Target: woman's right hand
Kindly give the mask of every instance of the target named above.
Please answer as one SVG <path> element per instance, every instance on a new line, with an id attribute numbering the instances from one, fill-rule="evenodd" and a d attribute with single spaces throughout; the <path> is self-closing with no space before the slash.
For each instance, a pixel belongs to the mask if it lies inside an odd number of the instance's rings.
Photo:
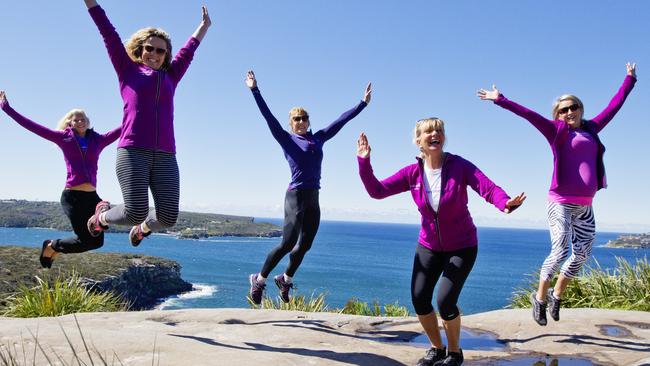
<path id="1" fill-rule="evenodd" d="M 636 80 L 636 63 L 627 63 L 626 65 L 626 69 L 627 75 L 634 77 Z"/>
<path id="2" fill-rule="evenodd" d="M 363 158 L 369 158 L 370 156 L 371 148 L 368 142 L 366 135 L 362 132 L 357 142 L 357 156 Z"/>
<path id="3" fill-rule="evenodd" d="M 258 86 L 257 85 L 256 79 L 253 71 L 251 70 L 250 69 L 247 73 L 247 76 L 245 81 L 248 88 L 252 89 Z"/>
<path id="4" fill-rule="evenodd" d="M 88 9 L 92 8 L 96 6 L 98 6 L 98 4 L 96 0 L 84 0 L 85 3 Z"/>
<path id="5" fill-rule="evenodd" d="M 477 96 L 482 100 L 489 100 L 494 101 L 499 97 L 500 93 L 499 91 L 493 83 L 492 88 L 492 90 L 490 91 L 483 89 L 482 88 L 477 91 Z"/>
<path id="6" fill-rule="evenodd" d="M 8 105 L 8 100 L 7 102 L 6 94 L 4 90 L 0 90 L 0 107 L 5 107 L 3 106 Z"/>

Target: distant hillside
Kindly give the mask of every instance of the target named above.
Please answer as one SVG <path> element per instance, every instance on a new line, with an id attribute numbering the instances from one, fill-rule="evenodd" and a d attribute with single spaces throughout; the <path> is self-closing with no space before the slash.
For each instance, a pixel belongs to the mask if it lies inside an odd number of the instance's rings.
<path id="1" fill-rule="evenodd" d="M 637 248 L 650 248 L 650 233 L 643 234 L 632 234 L 622 235 L 618 238 L 614 240 L 610 240 L 606 245 L 608 247 L 614 247 Z"/>
<path id="2" fill-rule="evenodd" d="M 240 236 L 263 237 L 279 237 L 282 233 L 280 227 L 271 223 L 255 222 L 254 218 L 250 217 L 215 214 L 187 212 L 181 211 L 176 225 L 167 232 L 185 238 L 197 238 L 213 236 Z M 72 231 L 68 218 L 64 214 L 59 203 L 53 202 L 16 200 L 0 200 L 0 227 L 31 227 L 48 228 L 66 231 Z M 117 226 L 112 226 L 109 232 L 127 232 L 131 227 Z"/>

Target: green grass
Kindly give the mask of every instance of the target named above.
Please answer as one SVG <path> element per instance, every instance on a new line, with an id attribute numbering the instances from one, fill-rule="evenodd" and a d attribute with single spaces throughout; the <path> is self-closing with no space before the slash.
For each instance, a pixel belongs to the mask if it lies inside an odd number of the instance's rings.
<path id="1" fill-rule="evenodd" d="M 617 266 L 612 270 L 603 270 L 598 263 L 593 267 L 588 267 L 583 270 L 580 276 L 571 281 L 562 297 L 562 307 L 569 308 L 593 308 L 650 311 L 650 265 L 647 258 L 637 259 L 635 264 L 631 264 L 622 258 L 616 256 Z M 513 294 L 510 307 L 515 308 L 530 308 L 529 294 L 537 290 L 539 278 L 539 272 L 530 276 L 530 280 L 526 287 L 518 288 Z M 551 282 L 552 287 L 557 280 L 557 275 Z"/>
<path id="2" fill-rule="evenodd" d="M 60 276 L 53 279 L 51 284 L 37 276 L 37 285 L 33 287 L 20 285 L 18 293 L 11 296 L 7 301 L 7 305 L 2 315 L 10 317 L 18 317 L 23 318 L 57 316 L 81 312 L 101 312 L 124 311 L 128 310 L 128 305 L 119 297 L 111 293 L 100 293 L 87 288 L 82 284 L 79 275 L 74 272 L 68 277 Z"/>
<path id="3" fill-rule="evenodd" d="M 382 307 L 376 300 L 370 305 L 366 302 L 361 301 L 356 298 L 349 299 L 343 308 L 337 309 L 333 309 L 328 306 L 325 301 L 326 293 L 321 293 L 317 295 L 313 294 L 308 298 L 304 295 L 300 294 L 292 296 L 289 303 L 284 303 L 278 298 L 274 299 L 267 296 L 264 297 L 260 306 L 256 306 L 249 297 L 248 301 L 251 308 L 255 308 L 281 310 L 289 310 L 311 312 L 331 312 L 343 314 L 374 316 L 396 317 L 409 316 L 408 308 L 401 306 L 396 302 L 393 304 L 387 304 Z"/>

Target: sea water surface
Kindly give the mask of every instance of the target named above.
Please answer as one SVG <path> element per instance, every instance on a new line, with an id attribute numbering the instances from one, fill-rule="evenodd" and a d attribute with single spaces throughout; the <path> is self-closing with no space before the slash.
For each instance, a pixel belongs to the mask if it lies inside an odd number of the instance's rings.
<path id="1" fill-rule="evenodd" d="M 307 254 L 294 279 L 299 293 L 308 295 L 326 292 L 326 301 L 330 307 L 341 307 L 351 297 L 370 302 L 377 300 L 381 304 L 398 302 L 413 311 L 410 298 L 410 278 L 419 225 L 323 221 L 312 248 Z M 107 233 L 104 247 L 97 251 L 133 253 L 165 257 L 178 261 L 182 266 L 182 277 L 196 286 L 194 291 L 164 301 L 161 306 L 165 309 L 230 307 L 249 307 L 246 298 L 249 286 L 248 275 L 260 270 L 268 252 L 279 243 L 280 238 L 251 238 L 223 237 L 198 240 L 185 240 L 166 235 L 153 235 L 144 240 L 139 247 L 134 248 L 129 244 L 127 234 Z M 461 294 L 459 305 L 465 314 L 469 314 L 504 308 L 508 303 L 513 291 L 529 282 L 529 275 L 537 271 L 550 249 L 548 230 L 479 228 L 479 245 L 478 258 Z M 618 249 L 602 247 L 608 240 L 616 238 L 620 234 L 598 232 L 590 265 L 595 265 L 594 259 L 604 268 L 616 267 L 615 255 L 632 262 L 649 254 L 649 249 Z M 44 239 L 66 237 L 71 233 L 44 229 L 0 228 L 0 244 L 39 247 Z M 284 272 L 288 255 L 273 272 L 271 276 Z M 277 296 L 277 291 L 271 279 L 266 292 L 273 297 Z M 257 219 L 279 224 L 281 219 Z"/>

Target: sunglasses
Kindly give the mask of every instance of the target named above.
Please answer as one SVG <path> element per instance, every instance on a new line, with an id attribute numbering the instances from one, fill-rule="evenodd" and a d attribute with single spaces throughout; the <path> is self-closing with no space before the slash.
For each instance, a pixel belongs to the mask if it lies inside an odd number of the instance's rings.
<path id="1" fill-rule="evenodd" d="M 302 116 L 293 116 L 292 119 L 295 122 L 303 121 L 307 122 L 309 121 L 309 117 L 308 115 L 304 115 Z"/>
<path id="2" fill-rule="evenodd" d="M 156 54 L 160 55 L 164 55 L 167 51 L 166 49 L 160 48 L 155 47 L 151 45 L 143 45 L 143 49 L 148 52 L 150 52 L 150 53 L 155 51 Z"/>
<path id="3" fill-rule="evenodd" d="M 581 107 L 577 104 L 572 104 L 572 105 L 558 109 L 558 113 L 561 115 L 568 113 L 569 110 L 573 112 L 577 111 Z"/>

